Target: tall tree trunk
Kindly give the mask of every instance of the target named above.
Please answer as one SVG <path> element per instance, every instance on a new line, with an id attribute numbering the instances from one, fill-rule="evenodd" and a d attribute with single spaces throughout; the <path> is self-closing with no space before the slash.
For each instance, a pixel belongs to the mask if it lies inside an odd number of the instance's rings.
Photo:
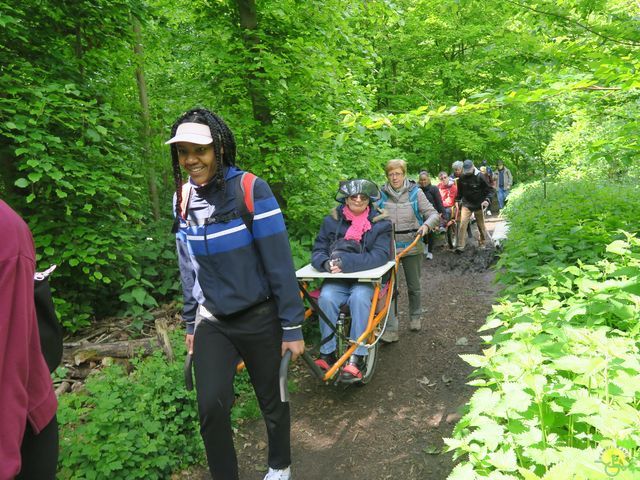
<path id="1" fill-rule="evenodd" d="M 150 199 L 153 215 L 157 221 L 160 217 L 160 212 L 159 201 L 156 182 L 155 165 L 152 164 L 151 147 L 151 138 L 150 115 L 148 97 L 145 77 L 144 72 L 144 61 L 141 28 L 138 18 L 132 17 L 132 21 L 134 36 L 134 50 L 136 65 L 136 78 L 141 109 L 142 130 L 141 135 L 143 143 L 143 153 L 142 157 L 144 165 L 143 170 L 147 170 L 148 174 L 149 190 Z"/>
<path id="2" fill-rule="evenodd" d="M 246 86 L 252 103 L 253 113 L 254 118 L 265 128 L 263 133 L 268 134 L 268 129 L 272 124 L 273 120 L 272 115 L 267 98 L 261 88 L 259 80 L 256 75 L 256 70 L 251 59 L 251 64 L 247 66 Z M 255 0 L 237 0 L 237 4 L 242 32 L 242 40 L 246 51 L 250 53 L 252 57 L 260 54 L 258 47 L 260 40 L 256 32 L 258 24 Z"/>
<path id="3" fill-rule="evenodd" d="M 262 131 L 257 136 L 264 138 L 266 144 L 272 145 L 276 143 L 275 139 L 270 138 L 272 134 L 271 129 L 273 117 L 267 97 L 264 92 L 259 78 L 256 73 L 264 73 L 264 69 L 260 67 L 256 68 L 254 58 L 260 55 L 260 39 L 257 34 L 258 22 L 256 5 L 255 0 L 236 0 L 242 33 L 242 42 L 248 54 L 248 62 L 246 69 L 245 83 L 252 105 L 253 117 L 260 123 Z M 281 208 L 286 209 L 286 202 L 282 192 L 285 184 L 281 181 L 271 181 L 270 186 Z M 263 158 L 274 151 L 269 148 L 261 145 L 259 149 Z"/>

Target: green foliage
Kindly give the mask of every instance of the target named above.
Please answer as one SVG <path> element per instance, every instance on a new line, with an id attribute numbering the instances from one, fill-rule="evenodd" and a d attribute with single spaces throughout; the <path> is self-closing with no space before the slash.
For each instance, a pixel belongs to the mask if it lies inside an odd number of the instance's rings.
<path id="1" fill-rule="evenodd" d="M 61 426 L 60 441 L 60 459 L 58 479 L 95 479 L 102 478 L 125 479 L 167 479 L 172 471 L 204 460 L 204 453 L 199 431 L 199 424 L 194 392 L 187 392 L 184 387 L 182 362 L 167 363 L 160 352 L 147 359 L 133 362 L 134 371 L 127 375 L 121 366 L 106 367 L 101 373 L 88 378 L 85 391 L 62 395 L 57 418 Z M 242 419 L 258 417 L 259 411 L 247 374 L 243 373 L 236 378 L 235 387 L 238 398 L 232 413 L 232 420 L 235 424 Z M 184 355 L 183 335 L 175 333 L 172 337 L 175 352 L 179 359 Z"/>
<path id="2" fill-rule="evenodd" d="M 530 479 L 571 478 L 608 479 L 605 457 L 609 448 L 622 449 L 626 459 L 619 467 L 619 478 L 636 478 L 640 473 L 637 455 L 640 450 L 640 325 L 640 240 L 636 237 L 637 187 L 628 185 L 581 184 L 568 182 L 551 189 L 552 201 L 542 199 L 537 183 L 524 188 L 509 200 L 510 236 L 499 264 L 501 282 L 507 286 L 500 301 L 481 330 L 497 329 L 487 339 L 492 345 L 480 355 L 462 355 L 463 359 L 475 368 L 473 385 L 479 387 L 469 402 L 467 412 L 454 429 L 453 438 L 445 440 L 451 451 L 467 457 L 448 478 L 525 478 Z"/>
<path id="3" fill-rule="evenodd" d="M 636 184 L 607 184 L 584 180 L 547 184 L 547 198 L 544 198 L 544 189 L 541 182 L 533 182 L 513 192 L 510 196 L 506 209 L 511 229 L 505 245 L 509 252 L 498 261 L 498 278 L 505 284 L 521 284 L 532 290 L 538 286 L 537 280 L 548 274 L 553 274 L 569 265 L 595 262 L 602 256 L 607 244 L 624 237 L 620 231 L 636 232 L 638 227 L 636 219 L 640 206 L 640 193 Z"/>

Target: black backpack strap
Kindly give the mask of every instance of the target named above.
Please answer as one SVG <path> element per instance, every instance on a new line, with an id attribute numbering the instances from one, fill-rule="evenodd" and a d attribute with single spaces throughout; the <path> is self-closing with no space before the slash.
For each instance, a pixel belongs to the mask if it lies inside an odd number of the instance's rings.
<path id="1" fill-rule="evenodd" d="M 55 265 L 46 271 L 41 273 L 36 273 L 34 277 L 34 296 L 40 341 L 42 352 L 50 372 L 54 371 L 60 363 L 62 359 L 63 349 L 63 335 L 62 328 L 57 317 L 48 280 L 49 275 L 55 270 Z"/>

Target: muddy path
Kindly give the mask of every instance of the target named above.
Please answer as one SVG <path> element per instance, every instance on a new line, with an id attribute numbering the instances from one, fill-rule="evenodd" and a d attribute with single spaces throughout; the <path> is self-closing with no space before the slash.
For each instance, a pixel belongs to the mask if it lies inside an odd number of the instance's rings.
<path id="1" fill-rule="evenodd" d="M 479 353 L 483 345 L 478 330 L 491 310 L 498 289 L 493 283 L 494 272 L 489 268 L 493 260 L 493 252 L 477 250 L 473 240 L 462 255 L 444 249 L 444 236 L 439 236 L 432 260 L 424 260 L 422 289 L 423 311 L 423 329 L 418 332 L 408 331 L 406 291 L 401 293 L 399 304 L 400 320 L 400 342 L 381 347 L 375 375 L 368 385 L 344 388 L 320 384 L 300 363 L 292 368 L 299 390 L 291 395 L 293 475 L 294 480 L 364 479 L 445 480 L 453 467 L 451 454 L 442 454 L 443 437 L 449 437 L 462 408 L 474 390 L 466 384 L 471 368 L 458 357 L 461 353 Z M 242 480 L 262 480 L 266 467 L 265 430 L 261 419 L 242 425 L 236 439 Z M 206 479 L 210 476 L 203 469 L 196 478 Z M 497 222 L 490 217 L 488 225 L 490 232 Z M 400 275 L 399 286 L 404 289 L 404 277 Z"/>

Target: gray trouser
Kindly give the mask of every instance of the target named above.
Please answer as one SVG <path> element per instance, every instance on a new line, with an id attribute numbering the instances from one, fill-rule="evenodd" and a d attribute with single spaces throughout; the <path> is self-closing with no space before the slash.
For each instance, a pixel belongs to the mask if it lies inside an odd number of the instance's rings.
<path id="1" fill-rule="evenodd" d="M 410 317 L 421 317 L 421 286 L 420 282 L 422 262 L 422 255 L 410 255 L 402 258 L 401 261 L 407 285 L 409 304 L 409 309 Z M 398 331 L 399 328 L 398 319 L 395 315 L 395 305 L 393 302 L 390 306 L 391 310 L 388 318 L 386 330 L 391 331 Z"/>

